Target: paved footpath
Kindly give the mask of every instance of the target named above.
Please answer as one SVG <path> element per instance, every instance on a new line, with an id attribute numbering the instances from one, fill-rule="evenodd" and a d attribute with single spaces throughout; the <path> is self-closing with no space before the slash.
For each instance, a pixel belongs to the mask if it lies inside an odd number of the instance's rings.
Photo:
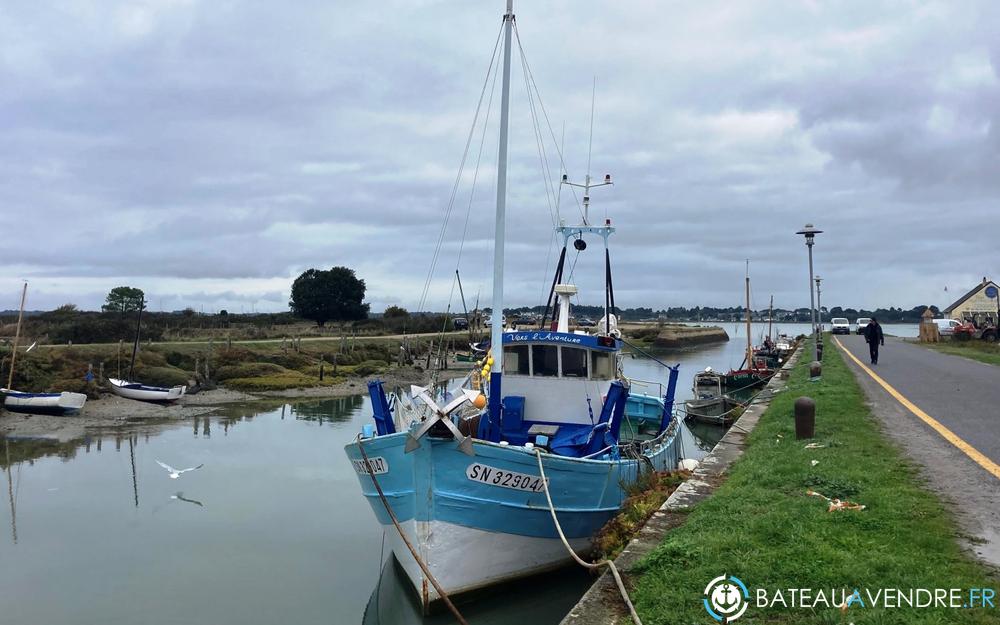
<path id="1" fill-rule="evenodd" d="M 885 431 L 920 467 L 931 488 L 952 504 L 956 519 L 966 536 L 961 537 L 970 549 L 991 565 L 1000 567 L 1000 367 L 945 354 L 891 337 L 880 350 L 879 365 L 870 365 L 867 343 L 861 335 L 836 336 L 833 341 L 848 353 L 846 360 L 862 387 Z"/>

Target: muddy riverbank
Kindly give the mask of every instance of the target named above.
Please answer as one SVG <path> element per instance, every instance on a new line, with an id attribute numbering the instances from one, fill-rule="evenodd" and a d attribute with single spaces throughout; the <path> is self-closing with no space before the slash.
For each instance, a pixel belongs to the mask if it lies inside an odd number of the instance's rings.
<path id="1" fill-rule="evenodd" d="M 96 399 L 89 399 L 79 414 L 70 416 L 33 415 L 5 411 L 0 412 L 0 434 L 11 437 L 44 438 L 65 442 L 81 437 L 90 429 L 119 427 L 126 423 L 170 424 L 177 421 L 213 414 L 229 405 L 275 398 L 295 400 L 333 398 L 367 393 L 367 381 L 376 379 L 383 380 L 387 388 L 406 387 L 412 384 L 422 385 L 430 382 L 429 372 L 413 367 L 394 368 L 382 374 L 339 381 L 334 384 L 251 393 L 222 387 L 185 396 L 176 404 L 164 405 L 135 401 L 104 392 Z M 442 373 L 460 375 L 464 370 L 453 370 Z"/>

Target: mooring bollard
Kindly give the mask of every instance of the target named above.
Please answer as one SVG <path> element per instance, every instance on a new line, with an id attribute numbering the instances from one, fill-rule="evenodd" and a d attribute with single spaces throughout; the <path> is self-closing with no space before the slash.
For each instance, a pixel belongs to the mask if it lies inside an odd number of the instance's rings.
<path id="1" fill-rule="evenodd" d="M 821 361 L 823 356 L 824 346 L 823 342 L 818 342 L 816 350 L 817 354 L 817 360 Z"/>
<path id="2" fill-rule="evenodd" d="M 815 380 L 821 377 L 822 366 L 819 361 L 813 361 L 810 365 L 810 378 Z"/>
<path id="3" fill-rule="evenodd" d="M 795 431 L 797 439 L 809 439 L 814 437 L 815 427 L 815 414 L 816 408 L 815 401 L 808 397 L 803 396 L 796 399 L 794 403 L 794 409 Z"/>

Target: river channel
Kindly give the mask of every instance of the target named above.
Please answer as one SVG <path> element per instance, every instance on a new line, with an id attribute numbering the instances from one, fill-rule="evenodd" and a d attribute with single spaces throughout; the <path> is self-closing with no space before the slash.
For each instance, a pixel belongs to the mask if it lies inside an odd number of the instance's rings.
<path id="1" fill-rule="evenodd" d="M 342 449 L 371 418 L 368 398 L 356 397 L 296 403 L 266 402 L 230 407 L 219 415 L 156 428 L 131 424 L 62 446 L 31 440 L 0 440 L 0 459 L 5 503 L 0 509 L 0 622 L 120 625 L 136 623 L 236 625 L 451 622 L 447 615 L 422 619 L 383 547 L 383 534 L 359 490 L 356 476 Z M 462 608 L 474 623 L 538 623 L 557 623 L 592 581 L 584 571 L 570 569 L 506 588 Z M 689 397 L 691 376 L 708 365 L 722 370 L 740 364 L 745 337 L 736 335 L 730 342 L 655 354 L 662 362 L 682 365 L 677 399 Z M 698 458 L 708 451 L 723 433 L 717 429 L 684 430 L 684 456 Z M 651 358 L 627 358 L 626 374 L 640 380 L 665 381 L 665 370 Z M 179 468 L 205 466 L 172 480 L 156 460 Z"/>

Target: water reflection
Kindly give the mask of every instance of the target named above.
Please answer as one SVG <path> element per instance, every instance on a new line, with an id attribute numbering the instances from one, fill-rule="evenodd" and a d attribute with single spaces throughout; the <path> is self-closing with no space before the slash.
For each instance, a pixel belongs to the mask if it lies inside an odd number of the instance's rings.
<path id="1" fill-rule="evenodd" d="M 590 573 L 579 567 L 570 567 L 543 575 L 510 583 L 481 595 L 472 600 L 458 604 L 459 610 L 468 621 L 477 625 L 509 625 L 515 623 L 558 623 L 595 579 Z M 420 604 L 402 569 L 393 556 L 389 556 L 365 608 L 362 620 L 362 625 L 440 625 L 454 623 L 454 617 L 448 612 L 422 617 Z"/>
<path id="2" fill-rule="evenodd" d="M 349 396 L 322 400 L 315 402 L 308 402 L 290 405 L 289 410 L 291 415 L 298 419 L 317 421 L 321 424 L 328 422 L 347 422 L 351 420 L 352 416 L 364 403 L 364 395 Z"/>
<path id="3" fill-rule="evenodd" d="M 194 504 L 200 507 L 204 507 L 203 503 L 200 501 L 188 498 L 185 498 L 182 492 L 178 492 L 170 497 L 171 500 L 187 502 L 188 503 Z"/>
<path id="4" fill-rule="evenodd" d="M 15 545 L 17 544 L 16 513 L 16 505 L 14 497 L 13 482 L 12 467 L 10 459 L 9 442 L 5 438 L 4 442 L 5 448 L 5 459 L 8 487 L 8 496 L 10 508 L 12 539 Z"/>

